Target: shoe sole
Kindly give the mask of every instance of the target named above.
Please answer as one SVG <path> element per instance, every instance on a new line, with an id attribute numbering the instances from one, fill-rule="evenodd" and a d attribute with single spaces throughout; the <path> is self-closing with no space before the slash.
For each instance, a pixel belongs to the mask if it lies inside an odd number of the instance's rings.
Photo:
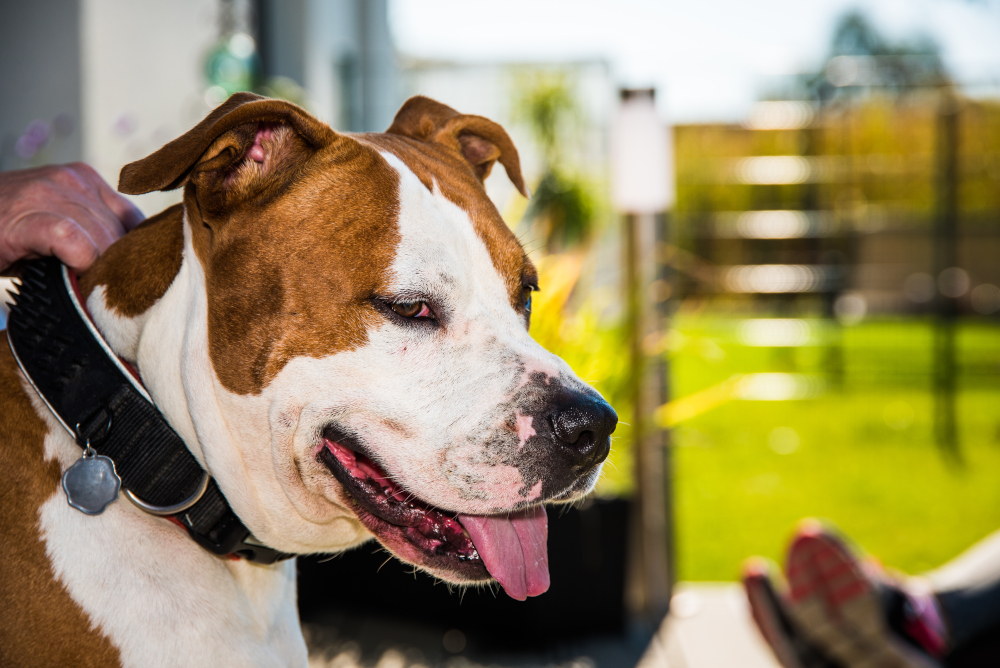
<path id="1" fill-rule="evenodd" d="M 765 566 L 750 564 L 746 569 L 743 576 L 743 583 L 754 621 L 779 662 L 785 668 L 804 668 L 793 648 L 787 629 L 787 621 L 779 607 L 777 596 L 767 577 Z"/>
<path id="2" fill-rule="evenodd" d="M 937 664 L 923 657 L 892 636 L 892 632 L 886 625 L 879 595 L 874 583 L 865 575 L 858 560 L 839 539 L 819 527 L 806 526 L 795 538 L 788 554 L 786 569 L 791 591 L 789 613 L 806 636 L 838 661 L 851 668 L 935 668 Z"/>

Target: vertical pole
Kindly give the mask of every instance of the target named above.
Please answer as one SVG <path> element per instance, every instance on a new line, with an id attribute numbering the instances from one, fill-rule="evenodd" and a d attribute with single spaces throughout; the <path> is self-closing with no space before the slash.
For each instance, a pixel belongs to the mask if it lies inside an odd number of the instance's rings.
<path id="1" fill-rule="evenodd" d="M 629 213 L 624 217 L 625 295 L 629 344 L 629 374 L 635 490 L 630 521 L 626 602 L 633 619 L 644 624 L 657 624 L 669 608 L 672 578 L 672 528 L 668 471 L 670 464 L 664 432 L 654 423 L 655 410 L 666 402 L 666 366 L 662 354 L 662 329 L 670 287 L 658 266 L 658 248 L 664 239 L 665 218 L 658 214 L 669 209 L 674 199 L 674 178 L 671 135 L 655 111 L 653 89 L 622 90 L 622 103 L 612 125 L 612 198 L 618 210 Z"/>
<path id="2" fill-rule="evenodd" d="M 839 273 L 833 290 L 822 293 L 823 315 L 831 324 L 831 333 L 827 339 L 823 353 L 823 368 L 832 388 L 843 389 L 844 380 L 843 325 L 835 318 L 834 306 L 839 295 L 844 291 L 848 284 L 847 271 L 850 261 L 845 257 L 838 268 Z M 814 118 L 802 131 L 802 155 L 813 160 L 829 151 L 831 139 L 824 131 L 826 124 L 824 117 L 825 108 L 821 105 L 816 110 Z M 830 189 L 829 184 L 816 182 L 802 184 L 802 210 L 817 213 L 822 210 L 829 210 Z M 821 236 L 813 237 L 810 249 L 813 263 L 824 263 L 824 251 L 834 250 L 829 246 L 836 246 L 843 232 L 839 232 L 831 245 L 831 237 Z M 854 153 L 844 148 L 842 152 L 847 157 L 849 175 L 848 180 L 849 186 L 857 186 Z M 848 133 L 852 125 L 849 111 L 845 116 Z M 843 229 L 853 229 L 854 226 L 843 225 Z M 837 220 L 838 225 L 847 221 Z M 824 202 L 824 189 L 827 198 Z"/>
<path id="3" fill-rule="evenodd" d="M 667 609 L 676 579 L 676 562 L 673 454 L 671 432 L 652 423 L 659 436 L 658 450 L 662 459 L 662 469 L 660 476 L 663 518 L 662 527 L 663 536 L 660 542 L 664 551 L 662 559 L 665 565 L 666 586 L 663 606 Z M 666 212 L 655 217 L 655 240 L 652 259 L 656 289 L 652 293 L 655 331 L 653 340 L 661 342 L 669 329 L 676 287 L 672 272 L 663 258 L 667 257 L 670 239 L 670 227 L 673 222 L 672 213 Z M 667 403 L 671 395 L 669 364 L 661 345 L 656 345 L 652 355 L 653 401 L 654 409 Z"/>
<path id="4" fill-rule="evenodd" d="M 942 96 L 937 117 L 936 140 L 936 172 L 937 208 L 934 227 L 934 250 L 935 274 L 940 282 L 943 271 L 958 265 L 957 248 L 958 183 L 958 104 L 952 93 L 945 91 Z M 935 297 L 934 356 L 933 382 L 934 386 L 934 420 L 935 440 L 945 454 L 955 459 L 959 458 L 959 448 L 956 415 L 956 365 L 955 332 L 958 307 L 956 298 L 946 296 L 939 288 Z"/>
<path id="5" fill-rule="evenodd" d="M 629 609 L 641 618 L 656 622 L 668 610 L 672 583 L 671 562 L 668 558 L 671 524 L 668 511 L 668 459 L 664 432 L 655 425 L 653 418 L 656 409 L 666 401 L 666 367 L 658 344 L 662 337 L 662 308 L 660 300 L 651 298 L 658 291 L 653 284 L 659 278 L 656 263 L 656 250 L 659 235 L 656 214 L 632 214 L 625 217 L 626 285 L 630 365 L 630 395 L 632 406 L 632 425 L 636 488 L 632 517 L 628 593 Z"/>

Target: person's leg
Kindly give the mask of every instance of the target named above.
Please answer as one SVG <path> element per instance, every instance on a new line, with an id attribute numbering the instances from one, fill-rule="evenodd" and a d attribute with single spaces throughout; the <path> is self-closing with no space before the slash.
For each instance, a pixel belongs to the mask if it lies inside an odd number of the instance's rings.
<path id="1" fill-rule="evenodd" d="M 942 608 L 950 633 L 950 645 L 954 648 L 959 648 L 985 633 L 996 630 L 1000 631 L 1000 530 L 990 535 L 943 566 L 925 576 L 930 583 Z"/>
<path id="2" fill-rule="evenodd" d="M 1000 652 L 1000 531 L 996 532 L 944 566 L 922 577 L 892 576 L 856 556 L 843 540 L 814 521 L 804 523 L 789 549 L 788 566 L 792 586 L 790 593 L 775 569 L 768 568 L 765 560 L 750 561 L 743 579 L 755 621 L 785 667 L 836 665 L 835 656 L 846 666 L 888 665 L 927 666 L 931 656 L 942 657 L 947 668 L 979 668 L 996 665 Z"/>
<path id="3" fill-rule="evenodd" d="M 857 667 L 875 666 L 909 668 L 937 666 L 926 646 L 920 646 L 911 638 L 900 634 L 890 625 L 886 610 L 886 594 L 892 592 L 894 588 L 884 586 L 884 575 L 866 572 L 866 567 L 840 538 L 823 528 L 817 521 L 803 523 L 794 539 L 787 555 L 786 570 L 790 585 L 789 612 L 792 620 L 802 633 L 830 656 L 846 666 Z M 939 637 L 935 653 L 943 652 L 944 646 Z M 924 599 L 917 598 L 913 600 L 918 607 Z M 901 594 L 905 602 L 911 600 L 905 594 Z M 928 632 L 927 636 L 934 640 L 934 632 Z M 926 631 L 935 631 L 931 625 Z"/>
<path id="4" fill-rule="evenodd" d="M 743 570 L 743 583 L 753 618 L 762 635 L 771 648 L 779 662 L 785 668 L 841 668 L 838 664 L 828 657 L 813 643 L 806 638 L 792 623 L 786 608 L 787 587 L 783 581 L 776 565 L 765 559 L 756 556 L 745 562 Z"/>

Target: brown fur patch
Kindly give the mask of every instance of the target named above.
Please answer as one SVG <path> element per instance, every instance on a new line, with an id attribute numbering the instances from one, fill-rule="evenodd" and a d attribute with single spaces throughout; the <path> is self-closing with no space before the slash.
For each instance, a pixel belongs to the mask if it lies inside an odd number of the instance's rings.
<path id="1" fill-rule="evenodd" d="M 106 286 L 105 300 L 108 307 L 124 317 L 134 317 L 148 310 L 167 290 L 181 267 L 183 250 L 183 211 L 181 205 L 175 205 L 152 217 L 110 247 L 80 279 L 80 289 L 85 300 L 98 285 Z"/>
<path id="2" fill-rule="evenodd" d="M 476 232 L 486 247 L 497 270 L 506 283 L 512 307 L 521 312 L 523 305 L 522 278 L 534 279 L 537 275 L 535 268 L 487 195 L 484 187 L 466 161 L 453 148 L 435 143 L 427 143 L 408 137 L 391 134 L 365 134 L 358 138 L 396 156 L 407 165 L 428 189 L 433 190 L 434 184 L 445 197 L 468 213 Z"/>
<path id="3" fill-rule="evenodd" d="M 11 353 L 5 343 L 0 351 L 0 438 L 5 469 L 4 484 L 0 486 L 0 542 L 3 546 L 3 558 L 0 562 L 0 651 L 0 666 L 25 667 L 77 666 L 96 668 L 120 665 L 119 652 L 98 629 L 93 628 L 89 619 L 56 578 L 46 554 L 39 527 L 39 508 L 59 489 L 61 473 L 58 463 L 44 461 L 44 439 L 48 429 L 32 406 L 24 391 Z"/>
<path id="4" fill-rule="evenodd" d="M 367 342 L 367 330 L 378 326 L 382 319 L 369 300 L 380 291 L 398 243 L 398 176 L 375 151 L 346 136 L 309 155 L 305 151 L 286 160 L 285 172 L 247 183 L 246 200 L 228 213 L 209 219 L 201 200 L 217 181 L 214 175 L 202 181 L 196 173 L 185 192 L 196 253 L 204 269 L 209 303 L 209 350 L 219 381 L 229 390 L 238 394 L 259 393 L 291 358 L 320 357 L 355 348 Z"/>
<path id="5" fill-rule="evenodd" d="M 408 99 L 399 110 L 386 133 L 409 137 L 423 143 L 437 143 L 452 149 L 466 160 L 479 180 L 483 181 L 489 174 L 495 161 L 499 161 L 504 167 L 511 181 L 522 195 L 528 195 L 520 168 L 519 155 L 511 139 L 499 124 L 480 116 L 461 114 L 450 107 L 434 100 L 418 95 Z"/>
<path id="6" fill-rule="evenodd" d="M 290 124 L 307 144 L 318 147 L 328 144 L 337 135 L 326 125 L 319 122 L 300 108 L 286 101 L 267 99 L 249 92 L 237 92 L 214 110 L 192 129 L 144 159 L 126 165 L 121 171 L 118 190 L 127 194 L 142 194 L 157 190 L 172 190 L 184 185 L 194 165 L 200 164 L 199 159 L 219 137 L 235 128 L 263 122 Z M 241 153 L 228 156 L 230 161 L 237 159 Z"/>
<path id="7" fill-rule="evenodd" d="M 209 352 L 218 378 L 225 388 L 238 394 L 259 393 L 290 359 L 301 356 L 320 357 L 356 347 L 367 341 L 367 331 L 382 321 L 371 303 L 392 260 L 397 242 L 397 175 L 375 151 L 333 131 L 292 104 L 237 93 L 189 132 L 150 156 L 123 168 L 120 187 L 126 192 L 136 193 L 185 185 L 184 206 L 190 223 L 194 251 L 206 274 Z M 264 155 L 263 163 L 251 159 L 250 153 L 257 140 Z"/>

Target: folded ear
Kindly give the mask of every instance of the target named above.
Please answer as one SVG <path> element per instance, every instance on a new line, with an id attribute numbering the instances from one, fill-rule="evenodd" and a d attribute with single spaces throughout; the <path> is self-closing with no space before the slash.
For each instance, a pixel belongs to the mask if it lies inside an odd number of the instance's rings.
<path id="1" fill-rule="evenodd" d="M 247 175 L 264 176 L 294 157 L 297 148 L 316 149 L 328 144 L 337 137 L 335 132 L 300 108 L 285 101 L 268 99 L 251 93 L 236 93 L 192 129 L 145 158 L 127 165 L 121 170 L 118 190 L 127 194 L 142 194 L 157 190 L 172 190 L 181 186 L 196 173 L 213 172 L 218 178 L 213 181 L 226 185 L 246 185 Z"/>
<path id="2" fill-rule="evenodd" d="M 518 153 L 508 134 L 500 125 L 481 116 L 464 115 L 445 105 L 422 96 L 415 96 L 407 100 L 396 115 L 393 122 L 386 132 L 406 136 L 419 141 L 439 143 L 460 153 L 471 166 L 480 181 L 484 181 L 496 161 L 503 165 L 509 178 L 522 195 L 529 197 L 521 172 Z"/>

